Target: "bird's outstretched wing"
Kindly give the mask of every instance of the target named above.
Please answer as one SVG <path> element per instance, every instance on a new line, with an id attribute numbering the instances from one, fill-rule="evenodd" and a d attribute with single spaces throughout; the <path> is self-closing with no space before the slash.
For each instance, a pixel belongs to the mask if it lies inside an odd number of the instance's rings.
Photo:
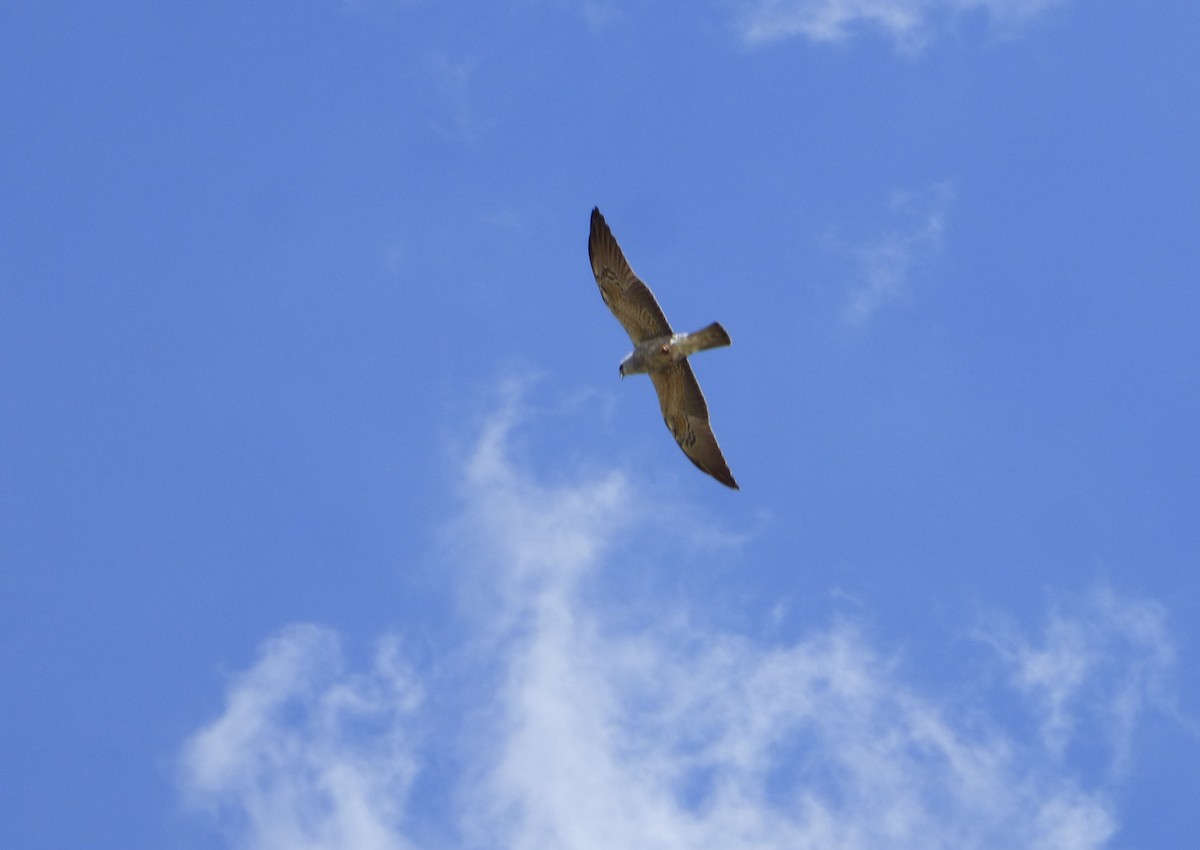
<path id="1" fill-rule="evenodd" d="M 688 360 L 681 360 L 669 369 L 649 373 L 659 398 L 664 421 L 685 454 L 699 469 L 732 489 L 740 489 L 730 471 L 711 428 L 706 401 Z"/>
<path id="2" fill-rule="evenodd" d="M 633 272 L 598 208 L 594 208 L 591 215 L 589 243 L 589 259 L 603 299 L 635 344 L 651 338 L 672 334 L 672 330 L 649 287 Z"/>

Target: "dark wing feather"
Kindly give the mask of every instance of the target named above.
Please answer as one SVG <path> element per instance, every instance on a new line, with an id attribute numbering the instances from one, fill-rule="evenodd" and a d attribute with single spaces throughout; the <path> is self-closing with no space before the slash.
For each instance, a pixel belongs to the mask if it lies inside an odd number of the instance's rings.
<path id="1" fill-rule="evenodd" d="M 672 334 L 671 329 L 650 288 L 634 274 L 598 208 L 594 208 L 591 217 L 589 244 L 589 259 L 603 299 L 635 344 L 651 338 Z"/>
<path id="2" fill-rule="evenodd" d="M 710 426 L 707 404 L 688 360 L 682 360 L 669 369 L 649 373 L 658 395 L 664 421 L 685 454 L 697 467 L 732 489 L 740 489 L 729 469 Z"/>

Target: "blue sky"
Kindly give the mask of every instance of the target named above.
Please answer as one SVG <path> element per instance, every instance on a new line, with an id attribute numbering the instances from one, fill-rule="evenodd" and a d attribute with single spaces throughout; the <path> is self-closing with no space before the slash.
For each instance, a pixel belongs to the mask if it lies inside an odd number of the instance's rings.
<path id="1" fill-rule="evenodd" d="M 10 3 L 0 17 L 0 440 L 0 830 L 11 847 L 182 848 L 1135 848 L 1185 846 L 1200 828 L 1200 441 L 1200 60 L 1200 6 L 1043 0 L 726 0 L 696 3 L 320 0 L 300 4 Z M 630 344 L 599 298 L 586 258 L 588 215 L 595 204 L 678 330 L 721 320 L 734 344 L 694 359 L 738 493 L 698 473 L 672 444 L 647 380 L 616 375 Z"/>

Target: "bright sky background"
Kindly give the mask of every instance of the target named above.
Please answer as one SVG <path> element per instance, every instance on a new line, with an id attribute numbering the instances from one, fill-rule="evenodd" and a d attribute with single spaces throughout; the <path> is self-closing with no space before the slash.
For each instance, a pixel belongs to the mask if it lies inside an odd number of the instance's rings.
<path id="1" fill-rule="evenodd" d="M 1190 847 L 1200 823 L 1200 4 L 1014 0 L 581 0 L 46 3 L 5 3 L 0 29 L 0 843 L 12 848 L 528 848 L 532 850 Z M 616 375 L 630 342 L 600 300 L 586 257 L 588 215 L 595 204 L 679 331 L 721 320 L 735 342 L 693 361 L 740 493 L 694 470 L 663 426 L 649 380 Z"/>

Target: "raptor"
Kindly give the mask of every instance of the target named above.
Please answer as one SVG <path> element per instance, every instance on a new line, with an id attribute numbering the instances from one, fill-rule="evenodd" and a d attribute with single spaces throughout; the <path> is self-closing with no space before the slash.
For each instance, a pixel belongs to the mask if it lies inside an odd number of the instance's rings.
<path id="1" fill-rule="evenodd" d="M 594 207 L 591 216 L 588 248 L 591 266 L 603 300 L 628 334 L 635 347 L 619 366 L 620 377 L 632 374 L 647 373 L 654 384 L 665 423 L 686 456 L 701 470 L 730 488 L 739 489 L 712 431 L 707 404 L 688 359 L 690 355 L 702 350 L 731 345 L 731 339 L 721 324 L 715 322 L 693 333 L 674 333 L 651 290 L 633 271 L 600 211 Z"/>

